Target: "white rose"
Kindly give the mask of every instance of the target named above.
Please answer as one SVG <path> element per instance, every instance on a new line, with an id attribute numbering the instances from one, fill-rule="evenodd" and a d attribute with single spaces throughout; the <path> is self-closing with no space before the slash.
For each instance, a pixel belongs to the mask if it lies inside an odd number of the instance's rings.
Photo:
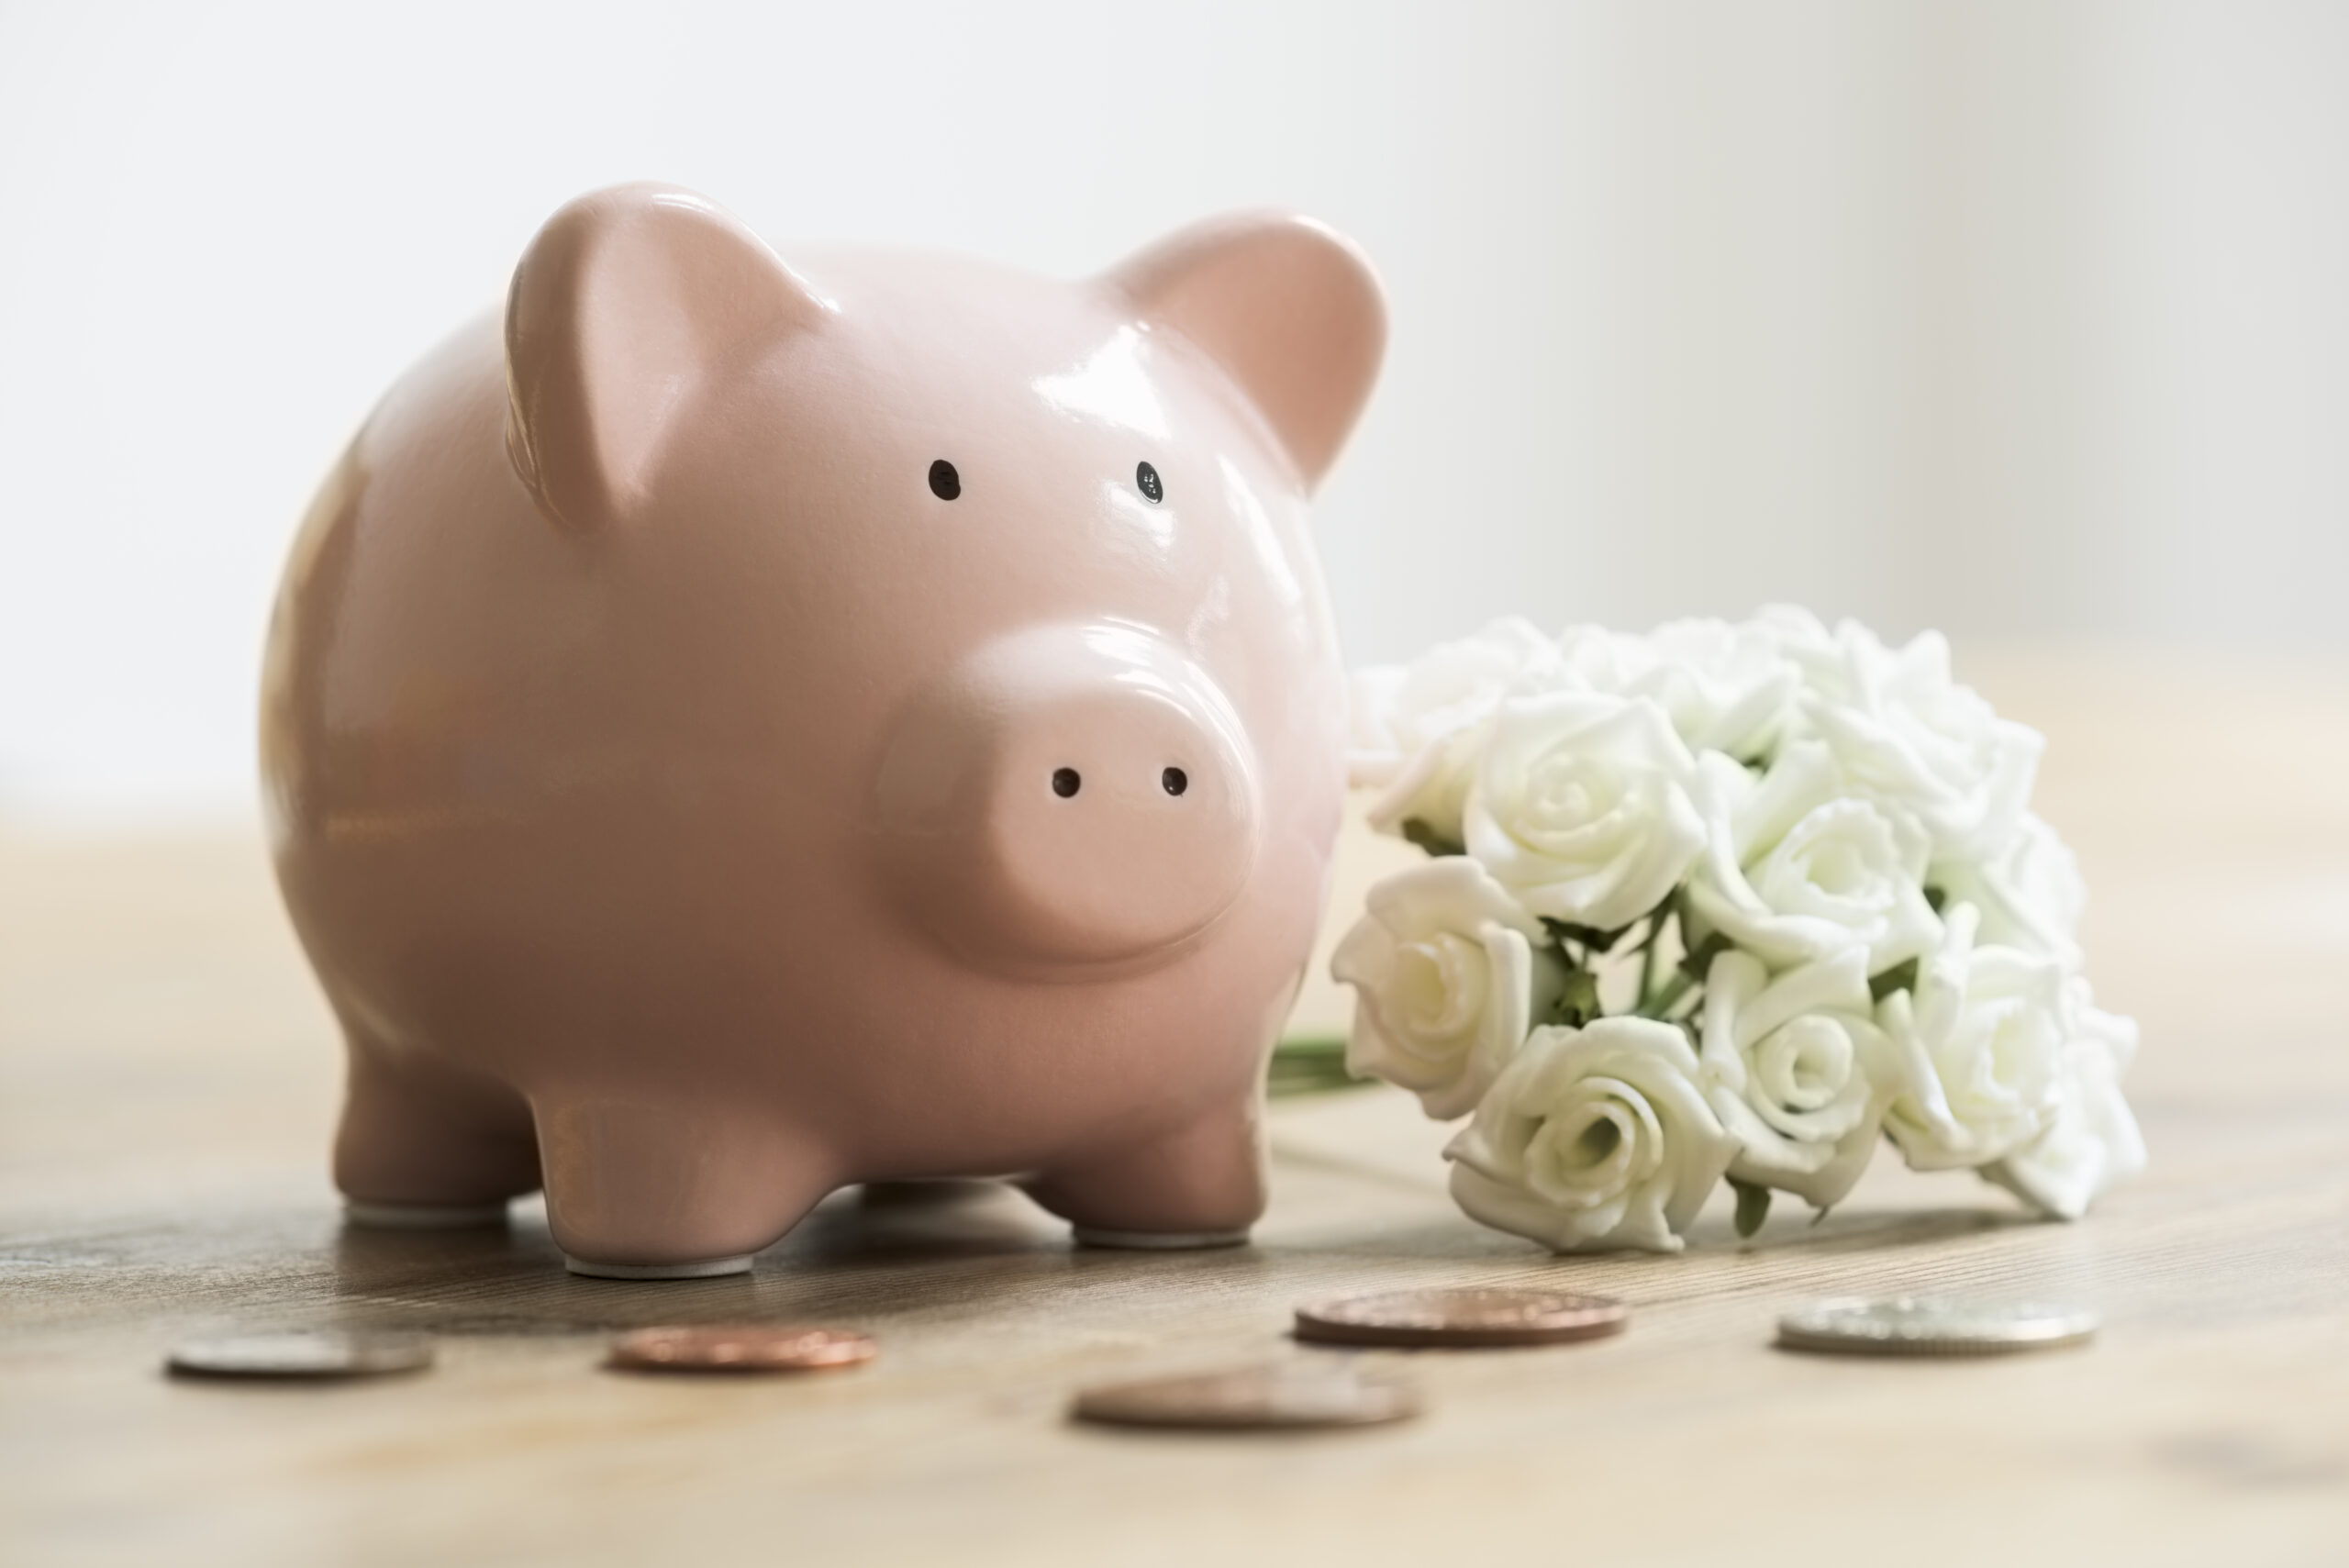
<path id="1" fill-rule="evenodd" d="M 1357 987 L 1356 1011 L 1346 1059 L 1350 1073 L 1383 1078 L 1418 1095 L 1428 1116 L 1443 1121 L 1471 1110 L 1525 1038 L 1535 1018 L 1547 1011 L 1559 995 L 1564 971 L 1540 926 L 1471 860 L 1448 856 L 1410 869 L 1377 883 L 1365 896 L 1366 913 L 1340 943 L 1330 965 L 1334 979 Z"/>
<path id="2" fill-rule="evenodd" d="M 1823 665 L 1831 666 L 1840 659 L 1837 633 L 1829 629 L 1814 612 L 1798 606 L 1776 604 L 1764 606 L 1744 625 L 1765 637 L 1803 672 L 1806 684 L 1810 678 L 1810 672 Z"/>
<path id="3" fill-rule="evenodd" d="M 1949 907 L 1942 946 L 1920 967 L 1915 992 L 1895 991 L 1877 1006 L 1877 1020 L 1898 1062 L 1898 1088 L 1884 1124 L 1913 1170 L 1976 1167 L 2002 1158 L 2039 1139 L 2055 1116 L 2059 1073 L 2070 1031 L 2064 1003 L 2063 971 L 2054 962 L 2011 948 L 1975 945 L 1979 913 L 1963 902 Z"/>
<path id="4" fill-rule="evenodd" d="M 1757 960 L 1739 951 L 1721 952 L 1709 967 L 1702 1019 L 1700 1057 L 1707 1098 L 1742 1151 L 1728 1173 L 1739 1180 L 1787 1191 L 1823 1209 L 1842 1200 L 1857 1181 L 1876 1146 L 1887 1092 L 1876 1083 L 1886 1048 L 1875 1023 L 1864 952 L 1855 948 L 1771 979 Z"/>
<path id="5" fill-rule="evenodd" d="M 1787 720 L 1798 683 L 1798 671 L 1765 629 L 1753 625 L 1732 626 L 1718 620 L 1687 619 L 1661 625 L 1646 639 L 1653 667 L 1622 689 L 1628 694 L 1650 696 L 1666 710 L 1679 734 L 1693 751 L 1718 750 L 1744 760 L 1763 756 L 1775 745 Z"/>
<path id="6" fill-rule="evenodd" d="M 1613 695 L 1629 695 L 1639 683 L 1654 675 L 1659 659 L 1646 639 L 1635 635 L 1616 632 L 1597 625 L 1568 626 L 1557 638 L 1558 673 L 1553 684 L 1554 689 L 1591 692 Z"/>
<path id="7" fill-rule="evenodd" d="M 1631 1246 L 1666 1253 L 1682 1250 L 1681 1236 L 1739 1150 L 1703 1097 L 1697 1057 L 1678 1028 L 1653 1019 L 1609 1016 L 1581 1029 L 1537 1028 L 1479 1104 L 1474 1120 L 1448 1145 L 1453 1195 L 1463 1209 L 1480 1222 L 1564 1251 L 1609 1246 Z"/>
<path id="8" fill-rule="evenodd" d="M 1464 818 L 1466 850 L 1532 914 L 1604 930 L 1621 929 L 1655 907 L 1669 895 L 1704 846 L 1704 825 L 1687 794 L 1696 765 L 1661 708 L 1647 701 L 1575 691 L 1508 701 L 1500 711 L 1467 798 Z"/>
<path id="9" fill-rule="evenodd" d="M 1476 635 L 1439 645 L 1408 665 L 1370 668 L 1353 675 L 1351 695 L 1350 776 L 1354 786 L 1379 790 L 1367 814 L 1374 828 L 1396 833 L 1414 820 L 1438 840 L 1460 842 L 1462 805 L 1492 717 L 1506 697 L 1547 687 L 1558 674 L 1558 651 L 1553 641 L 1520 617 L 1497 619 Z"/>
<path id="10" fill-rule="evenodd" d="M 1559 638 L 1563 687 L 1650 698 L 1659 705 L 1690 750 L 1720 749 L 1744 759 L 1767 753 L 1788 717 L 1799 673 L 1767 630 L 1756 625 L 1733 626 L 1715 619 L 1686 619 L 1662 625 L 1644 637 L 1612 633 L 1595 627 L 1571 627 Z"/>
<path id="11" fill-rule="evenodd" d="M 1986 943 L 2012 946 L 2055 959 L 2068 967 L 2076 966 L 2082 958 L 2076 936 L 2086 900 L 2086 888 L 2072 852 L 2043 820 L 2026 814 L 2003 851 L 1988 859 L 1956 858 L 1935 863 L 1928 877 L 1951 898 L 1974 904 L 1981 914 L 1979 939 Z"/>
<path id="12" fill-rule="evenodd" d="M 1760 781 L 1720 751 L 1700 759 L 1696 796 L 1706 825 L 1704 852 L 1689 880 L 1686 907 L 1697 933 L 1717 932 L 1776 967 L 1826 958 L 1855 945 L 1865 950 L 1868 974 L 1882 973 L 1926 951 L 1940 936 L 1940 922 L 1922 893 L 1929 847 L 1923 831 L 1899 809 L 1853 795 L 1826 749 L 1813 740 L 1788 744 Z"/>
<path id="13" fill-rule="evenodd" d="M 2095 1009 L 2087 982 L 2075 978 L 2064 987 L 2067 1039 L 2059 1066 L 2053 1119 L 2038 1139 L 1984 1169 L 1982 1173 L 2049 1216 L 2078 1219 L 2104 1191 L 2143 1170 L 2147 1155 L 2136 1121 L 2120 1089 L 2120 1080 L 2137 1050 L 2137 1029 L 2133 1020 Z"/>
<path id="14" fill-rule="evenodd" d="M 1936 855 L 1981 857 L 1998 852 L 2015 832 L 2030 794 L 2043 739 L 2026 726 L 1999 718 L 1976 693 L 1951 679 L 1947 642 L 1936 632 L 1922 633 L 1898 651 L 1889 650 L 1867 628 L 1845 620 L 1830 637 L 1808 616 L 1780 607 L 1762 617 L 1803 673 L 1800 725 L 1827 744 L 1848 776 L 1864 791 L 1907 810 L 1932 836 Z"/>

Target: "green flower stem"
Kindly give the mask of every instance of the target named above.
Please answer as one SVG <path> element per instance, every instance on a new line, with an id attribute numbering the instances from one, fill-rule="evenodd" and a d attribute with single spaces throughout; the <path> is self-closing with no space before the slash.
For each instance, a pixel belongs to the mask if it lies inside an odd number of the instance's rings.
<path id="1" fill-rule="evenodd" d="M 1731 1176 L 1729 1183 L 1735 1195 L 1736 1204 L 1733 1222 L 1736 1233 L 1742 1239 L 1750 1239 L 1761 1229 L 1770 1210 L 1773 1194 L 1768 1187 L 1745 1182 Z"/>
<path id="2" fill-rule="evenodd" d="M 1353 1078 L 1345 1067 L 1346 1040 L 1335 1037 L 1298 1037 L 1279 1041 L 1272 1056 L 1267 1075 L 1267 1093 L 1273 1097 L 1287 1097 L 1363 1086 L 1368 1081 Z"/>
<path id="3" fill-rule="evenodd" d="M 1656 951 L 1664 917 L 1660 911 L 1652 920 L 1648 933 L 1641 946 L 1641 966 L 1634 1011 L 1644 1012 L 1651 994 Z"/>
<path id="4" fill-rule="evenodd" d="M 1638 1010 L 1639 1016 L 1659 1018 L 1665 1018 L 1674 1006 L 1697 984 L 1696 978 L 1684 970 L 1675 973 L 1670 981 L 1653 998 L 1645 998 Z"/>

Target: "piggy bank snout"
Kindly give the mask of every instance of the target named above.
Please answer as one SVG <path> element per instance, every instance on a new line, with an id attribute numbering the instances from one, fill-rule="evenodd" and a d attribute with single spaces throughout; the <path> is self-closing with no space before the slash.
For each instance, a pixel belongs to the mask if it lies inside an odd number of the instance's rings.
<path id="1" fill-rule="evenodd" d="M 1172 953 L 1225 913 L 1243 889 L 1256 859 L 1260 815 L 1253 754 L 1226 697 L 1205 673 L 1151 633 L 1106 625 L 1028 633 L 985 649 L 912 703 L 894 735 L 878 788 L 883 844 L 900 898 L 920 920 L 970 959 L 1009 968 L 1132 962 Z"/>

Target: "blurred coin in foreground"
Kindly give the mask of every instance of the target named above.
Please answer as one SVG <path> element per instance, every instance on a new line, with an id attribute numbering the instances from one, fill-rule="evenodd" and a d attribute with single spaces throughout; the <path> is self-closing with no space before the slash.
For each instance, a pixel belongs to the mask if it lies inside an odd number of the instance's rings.
<path id="1" fill-rule="evenodd" d="M 652 1328 L 627 1333 L 613 1345 L 607 1363 L 613 1367 L 643 1371 L 754 1373 L 808 1371 L 847 1367 L 873 1360 L 877 1350 L 870 1337 L 852 1331 L 799 1326 L 745 1325 Z"/>
<path id="2" fill-rule="evenodd" d="M 173 1348 L 167 1362 L 168 1370 L 179 1374 L 228 1378 L 327 1379 L 358 1377 L 414 1371 L 428 1366 L 434 1357 L 431 1342 L 422 1336 L 404 1333 L 323 1329 L 233 1332 L 194 1338 Z"/>
<path id="3" fill-rule="evenodd" d="M 1302 1340 L 1394 1347 L 1477 1348 L 1556 1344 L 1620 1333 L 1628 1322 L 1628 1308 L 1611 1298 L 1534 1288 L 1465 1287 L 1405 1290 L 1324 1301 L 1297 1309 L 1295 1333 Z"/>
<path id="4" fill-rule="evenodd" d="M 1833 1353 L 1916 1356 L 1980 1356 L 2076 1345 L 2087 1341 L 2098 1329 L 2098 1315 L 2086 1309 L 2043 1304 L 2005 1304 L 1930 1296 L 1820 1301 L 1780 1318 L 1777 1342 L 1782 1348 Z"/>
<path id="5" fill-rule="evenodd" d="M 1285 1362 L 1101 1385 L 1081 1391 L 1072 1412 L 1081 1420 L 1119 1425 L 1220 1429 L 1287 1429 L 1374 1425 L 1408 1418 L 1421 1409 L 1416 1388 L 1391 1374 L 1368 1372 L 1342 1363 L 1321 1364 Z"/>

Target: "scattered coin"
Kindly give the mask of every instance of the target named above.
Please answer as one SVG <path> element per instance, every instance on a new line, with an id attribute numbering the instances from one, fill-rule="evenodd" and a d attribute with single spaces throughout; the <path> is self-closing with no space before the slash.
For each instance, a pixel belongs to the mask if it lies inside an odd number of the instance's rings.
<path id="1" fill-rule="evenodd" d="M 1280 1362 L 1211 1373 L 1106 1385 L 1081 1391 L 1072 1411 L 1078 1419 L 1108 1424 L 1214 1429 L 1272 1429 L 1366 1426 L 1399 1420 L 1418 1414 L 1421 1407 L 1416 1388 L 1392 1374 L 1364 1371 L 1345 1363 Z"/>
<path id="2" fill-rule="evenodd" d="M 1297 1309 L 1295 1332 L 1297 1339 L 1325 1342 L 1405 1347 L 1473 1348 L 1556 1344 L 1620 1333 L 1629 1320 L 1628 1308 L 1611 1298 L 1535 1288 L 1467 1287 L 1406 1290 L 1325 1301 Z"/>
<path id="3" fill-rule="evenodd" d="M 337 1329 L 295 1329 L 226 1333 L 190 1340 L 173 1348 L 167 1362 L 168 1370 L 182 1374 L 229 1378 L 332 1379 L 374 1375 L 419 1370 L 432 1362 L 433 1348 L 429 1340 L 416 1334 Z"/>
<path id="4" fill-rule="evenodd" d="M 1879 1299 L 1850 1298 L 1819 1302 L 1780 1318 L 1777 1342 L 1784 1348 L 1835 1353 L 1916 1356 L 1978 1356 L 2082 1344 L 2094 1335 L 2099 1319 L 2089 1310 L 2040 1304 L 2003 1304 L 1934 1297 L 1904 1297 Z"/>
<path id="5" fill-rule="evenodd" d="M 852 1331 L 800 1326 L 743 1325 L 652 1328 L 627 1333 L 613 1345 L 607 1363 L 613 1367 L 647 1371 L 742 1373 L 807 1371 L 853 1366 L 874 1359 L 877 1349 L 870 1337 Z"/>

